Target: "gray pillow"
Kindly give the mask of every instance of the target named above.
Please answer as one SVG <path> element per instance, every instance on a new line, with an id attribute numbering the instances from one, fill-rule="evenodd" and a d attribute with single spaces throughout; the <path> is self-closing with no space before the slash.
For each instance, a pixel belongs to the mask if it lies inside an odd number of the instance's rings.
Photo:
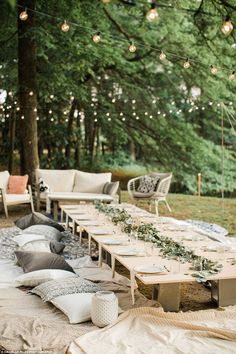
<path id="1" fill-rule="evenodd" d="M 105 183 L 104 187 L 103 188 L 103 194 L 115 195 L 117 193 L 119 186 L 119 182 L 117 181 L 115 182 L 109 182 Z"/>
<path id="2" fill-rule="evenodd" d="M 56 254 L 44 252 L 39 252 L 15 251 L 15 252 L 19 265 L 24 269 L 22 270 L 26 273 L 38 270 L 45 269 L 57 269 L 69 271 L 75 273 L 72 267 L 66 262 L 64 258 Z"/>
<path id="3" fill-rule="evenodd" d="M 59 242 L 61 240 L 62 236 L 61 232 L 59 231 L 55 228 L 51 226 L 47 225 L 33 225 L 31 226 L 26 228 L 23 232 L 25 234 L 32 234 L 41 235 L 45 236 L 46 239 L 51 241 L 55 241 Z"/>
<path id="4" fill-rule="evenodd" d="M 23 230 L 33 225 L 37 225 L 38 224 L 43 225 L 47 225 L 51 226 L 55 228 L 60 232 L 65 231 L 64 227 L 58 223 L 44 215 L 40 213 L 36 212 L 29 214 L 15 221 L 15 225 L 21 229 Z"/>
<path id="5" fill-rule="evenodd" d="M 67 278 L 45 282 L 37 286 L 28 292 L 39 295 L 44 302 L 49 301 L 59 296 L 72 294 L 77 293 L 94 293 L 101 290 L 101 288 L 92 282 L 88 280 L 83 279 L 78 276 L 78 278 Z"/>
<path id="6" fill-rule="evenodd" d="M 159 177 L 155 176 L 154 177 L 146 175 L 140 179 L 140 183 L 138 188 L 137 191 L 141 193 L 149 193 L 154 192 L 159 181 Z"/>
<path id="7" fill-rule="evenodd" d="M 64 250 L 65 246 L 64 244 L 56 241 L 51 241 L 50 244 L 50 249 L 52 253 L 60 254 L 63 250 Z"/>

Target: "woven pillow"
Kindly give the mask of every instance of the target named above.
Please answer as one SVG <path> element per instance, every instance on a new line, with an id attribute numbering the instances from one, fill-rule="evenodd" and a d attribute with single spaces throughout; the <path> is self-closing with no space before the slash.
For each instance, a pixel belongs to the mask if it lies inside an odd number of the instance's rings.
<path id="1" fill-rule="evenodd" d="M 59 296 L 67 295 L 71 294 L 80 293 L 94 293 L 101 290 L 99 286 L 88 280 L 78 277 L 79 278 L 74 278 L 55 280 L 49 281 L 42 284 L 30 290 L 30 292 L 37 295 L 41 297 L 44 302 L 49 301 Z"/>
<path id="2" fill-rule="evenodd" d="M 26 190 L 27 186 L 28 179 L 28 175 L 24 175 L 26 176 L 10 176 L 8 182 L 7 194 L 24 194 Z"/>
<path id="3" fill-rule="evenodd" d="M 56 254 L 51 253 L 39 252 L 41 253 L 35 252 L 31 252 L 15 251 L 15 252 L 18 262 L 23 269 L 24 272 L 26 273 L 38 270 L 45 269 L 57 269 L 66 270 L 74 273 L 74 271 L 72 267 L 66 262 L 64 258 Z"/>
<path id="4" fill-rule="evenodd" d="M 49 225 L 42 225 L 38 224 L 40 225 L 33 225 L 24 229 L 23 234 L 28 234 L 43 235 L 46 239 L 51 241 L 55 241 L 59 242 L 61 240 L 62 236 L 61 232 L 54 227 Z"/>
<path id="5" fill-rule="evenodd" d="M 137 190 L 139 192 L 143 193 L 147 193 L 154 192 L 156 187 L 159 180 L 159 177 L 154 177 L 148 176 L 146 175 L 141 178 L 139 186 Z"/>
<path id="6" fill-rule="evenodd" d="M 61 225 L 42 214 L 37 212 L 33 212 L 35 213 L 29 214 L 15 221 L 15 225 L 21 229 L 23 230 L 33 225 L 46 225 L 51 226 L 55 228 L 59 231 L 61 232 L 65 231 L 64 227 Z"/>

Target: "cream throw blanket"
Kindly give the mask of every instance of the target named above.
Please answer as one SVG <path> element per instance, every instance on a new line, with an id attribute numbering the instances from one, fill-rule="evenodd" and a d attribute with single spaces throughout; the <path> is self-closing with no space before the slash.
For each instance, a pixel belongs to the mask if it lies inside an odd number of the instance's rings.
<path id="1" fill-rule="evenodd" d="M 127 311 L 121 315 L 115 323 L 103 329 L 88 333 L 74 341 L 69 347 L 68 354 L 93 354 L 97 353 L 122 354 L 178 354 L 182 353 L 189 354 L 229 354 L 236 353 L 236 306 L 234 306 L 222 311 L 218 310 L 211 310 L 188 313 L 165 313 L 160 309 L 143 307 Z"/>

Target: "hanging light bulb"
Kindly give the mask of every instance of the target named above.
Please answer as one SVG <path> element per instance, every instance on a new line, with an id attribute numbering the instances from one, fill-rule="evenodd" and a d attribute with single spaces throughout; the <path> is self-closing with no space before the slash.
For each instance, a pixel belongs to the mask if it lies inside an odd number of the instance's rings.
<path id="1" fill-rule="evenodd" d="M 164 61 L 166 59 L 166 55 L 162 50 L 159 57 L 161 61 Z"/>
<path id="2" fill-rule="evenodd" d="M 229 80 L 232 81 L 235 79 L 235 71 L 233 71 L 229 76 Z"/>
<path id="3" fill-rule="evenodd" d="M 100 42 L 101 40 L 100 32 L 97 32 L 93 37 L 94 44 L 95 42 L 96 44 Z"/>
<path id="4" fill-rule="evenodd" d="M 30 91 L 29 94 L 29 96 L 33 96 L 34 92 L 33 94 L 33 91 Z"/>
<path id="5" fill-rule="evenodd" d="M 110 3 L 112 1 L 110 0 L 102 0 L 103 3 L 106 4 Z"/>
<path id="6" fill-rule="evenodd" d="M 129 52 L 134 53 L 137 49 L 133 42 L 131 42 L 131 43 L 128 49 L 129 49 Z"/>
<path id="7" fill-rule="evenodd" d="M 187 58 L 183 65 L 184 68 L 187 69 L 191 66 L 188 58 Z"/>
<path id="8" fill-rule="evenodd" d="M 29 18 L 28 17 L 27 8 L 25 8 L 25 10 L 20 13 L 19 16 L 20 20 L 25 21 Z"/>
<path id="9" fill-rule="evenodd" d="M 229 17 L 228 16 L 223 24 L 221 29 L 224 34 L 225 35 L 227 36 L 228 35 L 232 32 L 233 28 L 233 25 Z"/>
<path id="10" fill-rule="evenodd" d="M 216 75 L 218 71 L 218 70 L 215 66 L 211 65 L 211 73 L 214 75 Z"/>
<path id="11" fill-rule="evenodd" d="M 66 22 L 66 19 L 63 24 L 61 26 L 61 30 L 64 32 L 68 32 L 70 28 L 69 24 Z"/>
<path id="12" fill-rule="evenodd" d="M 153 3 L 152 2 L 151 7 L 147 13 L 146 17 L 149 22 L 151 22 L 155 21 L 158 17 L 159 16 L 157 11 L 156 9 L 156 5 L 157 4 Z"/>

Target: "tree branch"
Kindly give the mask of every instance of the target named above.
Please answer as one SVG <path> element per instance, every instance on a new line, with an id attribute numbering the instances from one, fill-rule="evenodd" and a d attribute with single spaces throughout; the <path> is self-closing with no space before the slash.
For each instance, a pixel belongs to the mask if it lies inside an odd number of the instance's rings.
<path id="1" fill-rule="evenodd" d="M 108 10 L 104 7 L 103 10 L 106 15 L 109 19 L 116 27 L 119 31 L 119 32 L 123 34 L 128 41 L 132 38 L 131 34 L 130 34 L 124 30 L 120 24 L 112 17 Z"/>

